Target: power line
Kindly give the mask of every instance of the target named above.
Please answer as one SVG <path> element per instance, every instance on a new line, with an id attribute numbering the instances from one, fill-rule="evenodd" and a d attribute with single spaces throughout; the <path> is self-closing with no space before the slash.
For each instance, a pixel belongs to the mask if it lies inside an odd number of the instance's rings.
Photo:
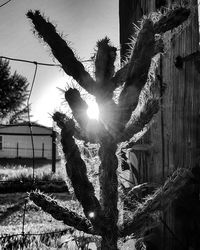
<path id="1" fill-rule="evenodd" d="M 21 62 L 34 64 L 37 65 L 46 66 L 50 66 L 63 67 L 59 64 L 52 64 L 40 62 L 28 60 L 25 59 L 13 58 L 5 56 L 0 56 L 0 58 L 8 60 Z"/>
<path id="2" fill-rule="evenodd" d="M 30 112 L 29 108 L 30 104 L 30 100 L 36 77 L 37 73 L 38 65 L 47 66 L 57 66 L 61 67 L 61 65 L 55 64 L 50 64 L 33 61 L 26 60 L 22 59 L 13 58 L 2 56 L 0 56 L 0 58 L 10 60 L 28 63 L 34 64 L 35 66 L 35 68 L 32 81 L 30 90 L 29 95 L 27 100 L 28 114 L 29 125 L 30 131 L 32 148 L 33 154 L 32 153 L 33 167 L 33 183 L 34 185 L 34 181 L 35 175 L 34 177 L 35 165 L 35 159 L 34 148 L 33 133 L 32 129 Z M 42 233 L 30 234 L 32 233 L 25 234 L 25 218 L 27 210 L 27 199 L 25 198 L 22 221 L 22 232 L 18 234 L 6 235 L 0 237 L 0 241 L 2 239 L 10 238 L 9 237 L 21 236 L 23 239 L 23 245 L 24 247 L 24 242 L 25 236 L 34 236 L 39 235 L 37 236 L 46 235 L 50 235 L 54 234 L 71 232 L 71 228 L 60 231 L 54 231 L 46 233 Z M 0 181 L 1 182 L 10 182 L 8 181 Z M 44 181 L 47 182 L 49 181 Z"/>
<path id="3" fill-rule="evenodd" d="M 35 65 L 38 64 L 36 65 L 46 66 L 61 67 L 62 69 L 62 65 L 60 64 L 53 64 L 40 62 L 28 60 L 25 59 L 13 58 L 5 56 L 0 56 L 0 58 L 8 60 L 21 62 L 35 64 Z M 83 63 L 90 62 L 94 61 L 91 59 L 86 59 L 88 60 L 84 60 L 80 61 Z"/>
<path id="4" fill-rule="evenodd" d="M 1 7 L 5 6 L 7 4 L 11 1 L 13 0 L 8 0 L 8 1 L 1 5 L 0 6 Z"/>

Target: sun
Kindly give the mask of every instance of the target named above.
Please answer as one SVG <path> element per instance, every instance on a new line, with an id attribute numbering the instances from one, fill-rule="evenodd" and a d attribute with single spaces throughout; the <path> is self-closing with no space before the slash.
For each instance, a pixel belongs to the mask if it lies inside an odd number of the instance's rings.
<path id="1" fill-rule="evenodd" d="M 99 120 L 99 109 L 98 105 L 95 100 L 87 100 L 88 107 L 87 112 L 88 117 L 91 119 Z"/>

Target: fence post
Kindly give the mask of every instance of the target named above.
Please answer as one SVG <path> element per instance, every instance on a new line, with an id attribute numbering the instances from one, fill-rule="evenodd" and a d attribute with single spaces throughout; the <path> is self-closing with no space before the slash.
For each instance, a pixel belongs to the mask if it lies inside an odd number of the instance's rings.
<path id="1" fill-rule="evenodd" d="M 56 171 L 56 132 L 52 130 L 52 172 L 55 173 Z"/>
<path id="2" fill-rule="evenodd" d="M 42 158 L 44 158 L 44 143 L 42 143 Z"/>
<path id="3" fill-rule="evenodd" d="M 17 159 L 19 156 L 19 143 L 17 141 Z"/>
<path id="4" fill-rule="evenodd" d="M 141 177 L 145 177 L 144 181 L 158 183 L 163 177 L 165 178 L 178 167 L 191 169 L 196 166 L 198 157 L 197 149 L 200 144 L 199 136 L 200 132 L 198 120 L 200 101 L 199 97 L 200 87 L 200 75 L 196 66 L 196 59 L 190 55 L 195 55 L 199 49 L 198 1 L 196 0 L 189 1 L 191 5 L 191 14 L 187 23 L 183 24 L 183 27 L 178 31 L 174 33 L 168 32 L 167 37 L 167 51 L 162 57 L 159 73 L 160 86 L 163 87 L 163 83 L 167 83 L 167 89 L 161 100 L 161 110 L 157 115 L 155 122 L 148 133 L 142 138 L 141 143 L 147 143 L 151 142 L 157 150 L 156 153 L 142 156 L 142 160 L 140 164 L 141 173 Z M 190 227 L 187 227 L 186 217 L 184 218 L 184 208 L 175 202 L 164 215 L 164 219 L 163 234 L 161 238 L 162 243 L 160 244 L 159 249 L 172 250 L 178 250 L 183 248 L 179 241 L 169 232 L 169 228 L 184 245 L 186 250 L 190 248 L 189 244 L 196 246 L 200 244 L 195 222 L 189 216 L 187 219 L 190 223 Z M 120 8 L 120 19 L 121 17 L 120 29 L 121 45 L 126 44 L 129 38 L 128 34 L 130 25 L 132 26 L 133 20 L 142 13 L 147 14 L 152 11 L 153 5 L 161 8 L 160 4 L 166 3 L 167 8 L 171 6 L 172 2 L 179 4 L 186 1 L 177 0 L 173 1 L 142 0 L 128 1 L 119 0 L 124 8 Z M 139 7 L 133 9 L 134 11 L 128 16 L 126 10 L 130 10 L 133 5 L 138 3 Z M 142 168 L 147 166 L 147 179 Z M 180 216 L 176 216 L 178 211 Z M 122 50 L 122 56 L 125 54 Z M 158 239 L 155 243 L 159 243 Z"/>

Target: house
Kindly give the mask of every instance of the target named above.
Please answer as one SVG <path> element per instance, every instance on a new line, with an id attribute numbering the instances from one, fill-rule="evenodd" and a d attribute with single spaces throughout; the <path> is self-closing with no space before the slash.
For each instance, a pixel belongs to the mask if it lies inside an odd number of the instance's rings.
<path id="1" fill-rule="evenodd" d="M 52 160 L 59 159 L 59 156 L 55 141 L 56 137 L 56 133 L 51 127 L 47 127 L 34 123 L 31 124 L 32 134 L 30 128 L 29 123 L 25 122 L 27 123 L 22 123 L 10 125 L 0 125 L 0 158 L 32 158 L 34 153 L 34 158 L 41 158 L 48 159 Z M 33 146 L 31 145 L 33 140 Z"/>

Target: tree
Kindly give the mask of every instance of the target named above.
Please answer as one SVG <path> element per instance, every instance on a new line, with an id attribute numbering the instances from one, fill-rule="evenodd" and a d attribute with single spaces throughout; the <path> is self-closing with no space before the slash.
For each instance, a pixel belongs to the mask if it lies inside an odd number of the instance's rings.
<path id="1" fill-rule="evenodd" d="M 1 123 L 6 121 L 6 123 L 15 123 L 20 117 L 26 113 L 27 113 L 27 106 L 25 106 L 24 102 L 25 102 L 28 96 L 28 86 L 27 79 L 24 77 L 15 72 L 12 75 L 10 71 L 9 62 L 6 60 L 0 59 L 0 115 Z"/>
<path id="2" fill-rule="evenodd" d="M 174 200 L 179 193 L 190 180 L 190 176 L 186 170 L 176 171 L 163 187 L 157 190 L 143 202 L 132 209 L 132 217 L 118 226 L 118 181 L 117 170 L 119 162 L 116 153 L 120 148 L 122 142 L 129 143 L 135 140 L 137 133 L 147 130 L 153 117 L 159 109 L 158 85 L 156 83 L 156 69 L 155 56 L 163 50 L 162 34 L 178 26 L 186 20 L 190 14 L 190 10 L 185 8 L 177 8 L 164 14 L 157 15 L 156 21 L 153 17 L 144 18 L 138 31 L 137 38 L 133 41 L 133 45 L 129 60 L 121 69 L 114 74 L 114 64 L 116 57 L 116 48 L 111 45 L 107 37 L 97 42 L 97 52 L 95 58 L 95 81 L 87 72 L 81 62 L 77 60 L 69 46 L 58 34 L 54 26 L 41 15 L 39 11 L 30 11 L 26 14 L 31 20 L 39 36 L 49 45 L 54 56 L 61 64 L 65 72 L 76 80 L 78 84 L 95 97 L 100 111 L 100 121 L 90 121 L 86 116 L 87 106 L 86 102 L 82 99 L 78 90 L 70 88 L 65 92 L 65 98 L 71 108 L 74 119 L 71 119 L 64 114 L 57 112 L 52 116 L 61 130 L 61 141 L 66 161 L 66 171 L 72 183 L 76 197 L 82 206 L 85 217 L 60 206 L 51 198 L 39 192 L 30 192 L 30 199 L 55 218 L 62 221 L 66 224 L 87 233 L 102 236 L 101 249 L 117 249 L 118 238 L 133 234 L 137 237 L 141 237 L 148 222 L 150 226 L 157 222 L 153 213 L 167 207 L 169 200 Z M 99 169 L 100 201 L 96 198 L 92 183 L 88 180 L 86 165 L 82 159 L 74 138 L 88 142 L 100 144 L 99 155 L 101 162 Z M 117 87 L 122 88 L 117 102 L 113 101 L 114 92 Z M 132 197 L 136 190 L 134 189 L 127 194 Z"/>

